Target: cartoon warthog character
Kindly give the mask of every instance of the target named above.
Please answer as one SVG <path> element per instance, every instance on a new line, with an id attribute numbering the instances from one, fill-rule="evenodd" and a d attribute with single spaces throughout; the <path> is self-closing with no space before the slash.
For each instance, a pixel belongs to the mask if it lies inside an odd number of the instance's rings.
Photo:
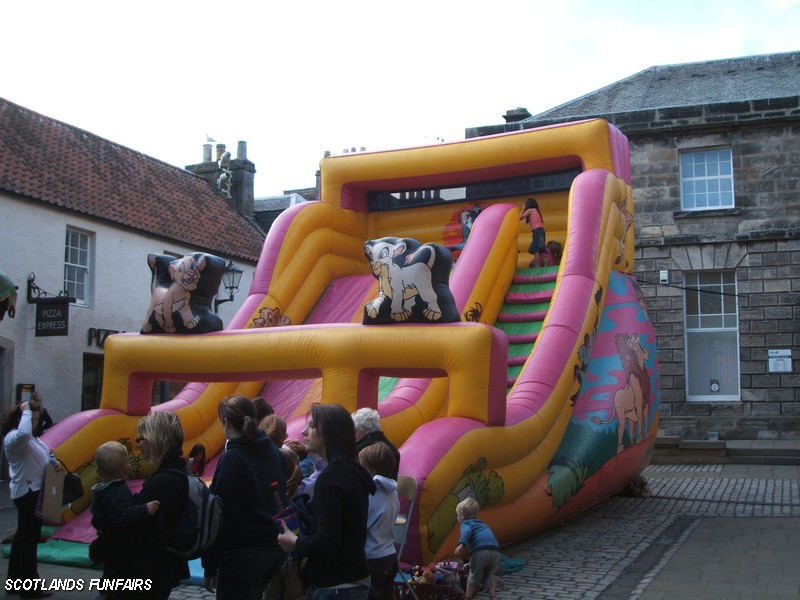
<path id="1" fill-rule="evenodd" d="M 203 253 L 192 253 L 178 259 L 167 255 L 148 254 L 148 264 L 153 276 L 151 284 L 151 301 L 141 332 L 146 333 L 205 333 L 222 329 L 222 321 L 210 310 L 211 298 L 216 294 L 225 264 L 221 258 Z"/>

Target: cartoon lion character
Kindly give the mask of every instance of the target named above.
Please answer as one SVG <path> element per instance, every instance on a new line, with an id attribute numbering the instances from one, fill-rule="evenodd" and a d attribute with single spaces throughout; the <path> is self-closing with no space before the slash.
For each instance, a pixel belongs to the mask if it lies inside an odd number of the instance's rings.
<path id="1" fill-rule="evenodd" d="M 364 251 L 373 274 L 379 282 L 379 296 L 364 306 L 364 324 L 400 322 L 456 322 L 460 320 L 448 282 L 452 258 L 451 252 L 442 246 L 430 243 L 421 245 L 415 239 L 387 237 L 368 241 L 364 244 Z"/>
<path id="2" fill-rule="evenodd" d="M 629 435 L 632 445 L 646 439 L 649 416 L 650 392 L 650 381 L 645 368 L 645 363 L 649 356 L 649 351 L 642 346 L 640 337 L 638 333 L 630 334 L 622 333 L 615 336 L 615 344 L 622 363 L 625 377 L 624 386 L 615 392 L 613 400 L 613 410 L 608 419 L 604 421 L 597 417 L 592 417 L 592 422 L 599 425 L 606 425 L 618 418 L 618 454 L 624 450 L 623 438 L 626 427 L 629 423 Z"/>
<path id="3" fill-rule="evenodd" d="M 259 316 L 253 319 L 252 323 L 252 327 L 257 328 L 261 328 L 283 326 L 291 325 L 291 319 L 285 315 L 282 315 L 279 307 L 271 308 L 267 306 L 259 308 Z"/>

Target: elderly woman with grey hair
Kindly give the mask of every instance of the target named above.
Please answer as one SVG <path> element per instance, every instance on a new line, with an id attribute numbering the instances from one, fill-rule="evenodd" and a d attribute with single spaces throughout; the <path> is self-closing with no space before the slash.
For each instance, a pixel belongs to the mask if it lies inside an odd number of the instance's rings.
<path id="1" fill-rule="evenodd" d="M 385 443 L 390 449 L 396 460 L 394 471 L 391 478 L 397 480 L 399 474 L 400 454 L 398 450 L 388 439 L 383 432 L 380 423 L 380 415 L 377 410 L 370 408 L 362 408 L 352 413 L 357 443 L 357 450 L 358 452 L 371 445 L 380 442 Z"/>

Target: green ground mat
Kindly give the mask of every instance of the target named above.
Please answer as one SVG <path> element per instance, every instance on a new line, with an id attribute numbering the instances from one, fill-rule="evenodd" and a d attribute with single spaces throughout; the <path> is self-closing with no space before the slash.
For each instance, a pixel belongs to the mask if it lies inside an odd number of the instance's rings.
<path id="1" fill-rule="evenodd" d="M 88 568 L 92 568 L 92 563 L 89 557 L 88 544 L 56 539 L 50 539 L 45 542 L 39 544 L 37 551 L 38 562 L 68 565 Z M 7 558 L 10 553 L 10 544 L 3 546 L 2 551 L 3 556 Z"/>

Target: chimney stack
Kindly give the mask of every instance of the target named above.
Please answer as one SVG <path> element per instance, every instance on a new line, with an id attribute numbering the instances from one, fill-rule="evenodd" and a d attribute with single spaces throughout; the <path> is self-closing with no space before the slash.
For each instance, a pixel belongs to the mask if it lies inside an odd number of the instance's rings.
<path id="1" fill-rule="evenodd" d="M 256 172 L 255 165 L 247 159 L 247 145 L 245 141 L 239 141 L 237 147 L 237 158 L 231 159 L 228 168 L 232 173 L 230 189 L 230 198 L 225 198 L 229 205 L 240 214 L 248 218 L 253 218 L 254 194 L 254 176 Z M 203 144 L 203 162 L 199 164 L 187 165 L 186 169 L 204 178 L 216 193 L 221 193 L 218 182 L 223 171 L 218 163 L 226 151 L 226 145 L 219 142 L 216 146 L 216 161 L 212 161 L 212 149 L 211 144 Z"/>
<path id="2" fill-rule="evenodd" d="M 507 123 L 519 122 L 532 116 L 526 108 L 522 107 L 518 107 L 507 110 L 503 117 Z"/>

